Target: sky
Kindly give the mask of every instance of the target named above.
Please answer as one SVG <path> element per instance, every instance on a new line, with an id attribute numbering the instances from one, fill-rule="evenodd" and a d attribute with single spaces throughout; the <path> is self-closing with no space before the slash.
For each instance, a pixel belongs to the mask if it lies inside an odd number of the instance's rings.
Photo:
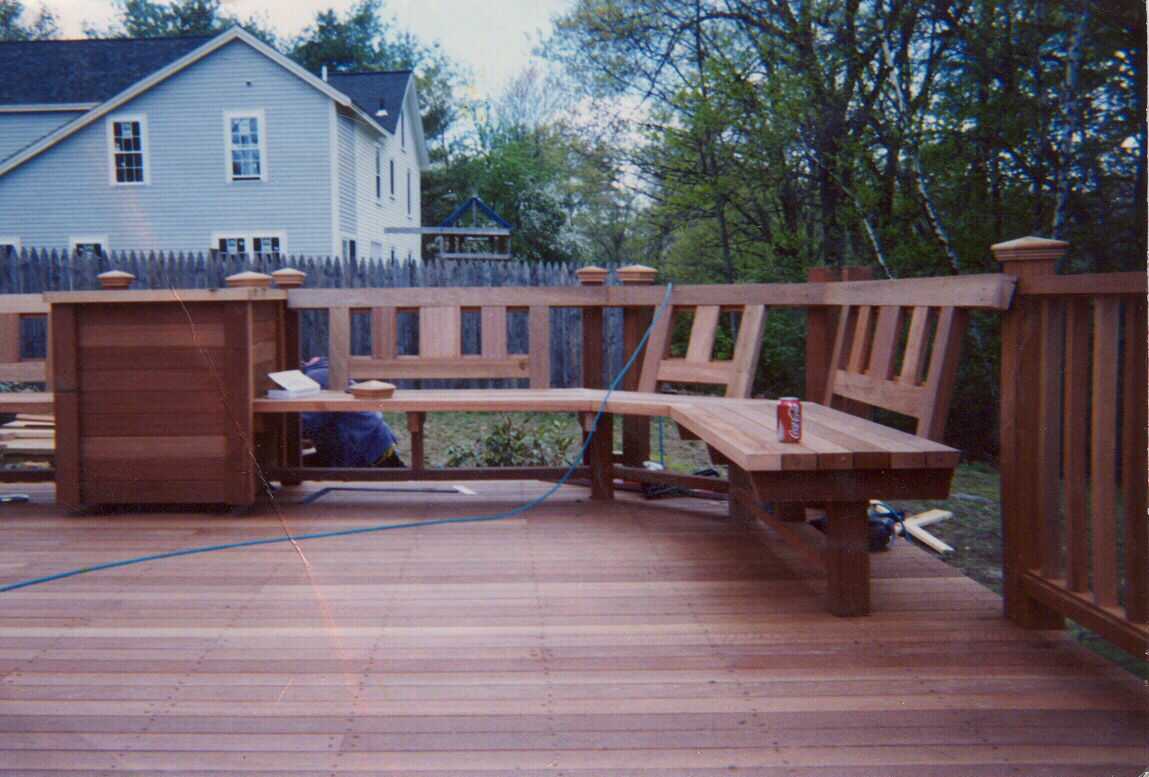
<path id="1" fill-rule="evenodd" d="M 471 70 L 476 99 L 498 95 L 509 79 L 527 67 L 533 60 L 532 51 L 539 39 L 549 31 L 551 18 L 569 8 L 574 0 L 384 0 L 384 15 L 394 15 L 400 28 L 410 30 L 426 43 L 439 42 L 445 53 Z M 341 12 L 352 6 L 355 0 L 223 0 L 223 5 L 233 14 L 241 18 L 254 15 L 266 18 L 281 37 L 290 37 L 301 31 L 320 9 L 333 8 Z M 82 37 L 85 23 L 99 27 L 107 27 L 114 15 L 113 0 L 26 0 L 25 5 L 30 11 L 44 5 L 56 13 L 64 37 Z"/>

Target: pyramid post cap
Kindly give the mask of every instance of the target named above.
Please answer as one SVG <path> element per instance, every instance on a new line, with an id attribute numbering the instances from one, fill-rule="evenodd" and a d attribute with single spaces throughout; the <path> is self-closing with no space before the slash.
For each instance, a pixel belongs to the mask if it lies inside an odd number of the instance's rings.
<path id="1" fill-rule="evenodd" d="M 616 269 L 616 275 L 623 284 L 638 285 L 653 285 L 657 272 L 656 268 L 638 264 L 633 264 Z"/>
<path id="2" fill-rule="evenodd" d="M 991 250 L 998 262 L 1017 261 L 1055 261 L 1066 254 L 1070 246 L 1069 242 L 1032 236 L 1027 236 L 991 245 Z"/>
<path id="3" fill-rule="evenodd" d="M 135 279 L 134 274 L 119 270 L 111 270 L 98 274 L 97 279 L 100 284 L 102 289 L 108 290 L 127 289 Z"/>
<path id="4" fill-rule="evenodd" d="M 606 268 L 595 265 L 588 265 L 578 269 L 575 273 L 582 285 L 603 285 L 608 277 L 609 272 Z"/>
<path id="5" fill-rule="evenodd" d="M 272 276 L 262 273 L 251 271 L 245 271 L 228 276 L 225 280 L 226 286 L 230 288 L 265 288 L 270 287 L 272 280 Z"/>
<path id="6" fill-rule="evenodd" d="M 304 283 L 307 273 L 294 268 L 282 268 L 270 274 L 278 288 L 290 288 L 301 287 Z"/>

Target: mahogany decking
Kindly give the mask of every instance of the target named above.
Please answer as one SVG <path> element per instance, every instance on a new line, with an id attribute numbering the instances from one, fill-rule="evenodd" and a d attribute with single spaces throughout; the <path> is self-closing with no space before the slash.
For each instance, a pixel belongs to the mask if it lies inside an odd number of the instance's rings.
<path id="1" fill-rule="evenodd" d="M 701 777 L 730 774 L 847 776 L 1136 775 L 1149 763 L 1149 710 L 1140 684 L 1055 632 L 1023 632 L 1002 618 L 999 597 L 907 544 L 873 558 L 874 615 L 842 620 L 824 613 L 824 584 L 766 530 L 727 520 L 723 504 L 686 500 L 648 503 L 626 494 L 613 503 L 590 503 L 584 490 L 570 487 L 530 516 L 504 522 L 433 527 L 302 543 L 299 552 L 285 544 L 153 562 L 0 595 L 0 774 L 399 775 L 535 775 Z M 266 506 L 246 517 L 197 514 L 63 515 L 51 504 L 51 486 L 34 486 L 34 505 L 0 506 L 0 580 L 6 582 L 110 559 L 282 533 L 280 518 Z M 477 496 L 443 494 L 331 495 L 310 506 L 288 506 L 314 488 L 285 491 L 282 522 L 296 533 L 395 520 L 493 511 L 522 502 L 544 488 L 539 483 L 473 483 Z"/>

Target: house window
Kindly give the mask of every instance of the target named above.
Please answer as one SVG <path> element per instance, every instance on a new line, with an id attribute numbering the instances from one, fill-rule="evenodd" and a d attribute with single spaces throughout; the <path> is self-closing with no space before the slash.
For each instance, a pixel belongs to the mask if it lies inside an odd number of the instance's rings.
<path id="1" fill-rule="evenodd" d="M 107 255 L 108 241 L 106 236 L 74 236 L 69 239 L 69 250 L 71 254 L 89 254 L 99 256 Z"/>
<path id="2" fill-rule="evenodd" d="M 147 118 L 143 115 L 113 116 L 107 124 L 110 162 L 110 176 L 112 185 L 143 185 L 149 183 L 150 174 L 148 162 Z"/>
<path id="3" fill-rule="evenodd" d="M 342 243 L 342 256 L 344 260 L 353 261 L 357 259 L 357 249 L 356 240 L 343 238 Z"/>
<path id="4" fill-rule="evenodd" d="M 256 232 L 254 233 L 218 233 L 213 236 L 213 244 L 220 253 L 227 254 L 242 254 L 260 258 L 280 258 L 285 251 L 286 240 L 282 233 Z"/>
<path id="5" fill-rule="evenodd" d="M 391 197 L 394 198 L 395 194 L 395 164 L 394 159 L 389 159 L 389 192 Z"/>
<path id="6" fill-rule="evenodd" d="M 382 199 L 382 151 L 380 145 L 375 145 L 374 151 L 375 173 L 375 196 L 377 201 Z"/>
<path id="7" fill-rule="evenodd" d="M 22 245 L 20 238 L 13 236 L 0 236 L 0 258 L 10 255 L 19 255 Z"/>
<path id="8" fill-rule="evenodd" d="M 266 128 L 263 111 L 225 112 L 225 128 L 227 155 L 227 178 L 232 181 L 249 180 L 265 180 L 267 171 L 266 146 L 265 142 Z"/>
<path id="9" fill-rule="evenodd" d="M 412 201 L 411 178 L 411 174 L 410 170 L 406 170 L 406 209 L 408 218 L 412 215 Z"/>

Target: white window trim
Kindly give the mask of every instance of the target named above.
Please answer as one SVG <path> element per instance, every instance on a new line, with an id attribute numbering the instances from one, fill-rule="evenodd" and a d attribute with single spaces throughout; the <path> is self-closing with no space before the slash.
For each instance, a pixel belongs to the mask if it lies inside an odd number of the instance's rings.
<path id="1" fill-rule="evenodd" d="M 108 156 L 109 178 L 110 185 L 130 187 L 151 185 L 150 140 L 147 114 L 115 114 L 107 117 L 106 122 L 106 132 Z M 141 151 L 143 158 L 143 182 L 121 182 L 116 180 L 114 128 L 114 123 L 136 121 L 140 123 Z"/>
<path id="2" fill-rule="evenodd" d="M 406 142 L 405 121 L 402 113 L 401 112 L 399 119 L 400 149 L 405 154 L 407 149 Z"/>
<path id="3" fill-rule="evenodd" d="M 236 183 L 240 184 L 258 181 L 262 182 L 268 179 L 269 170 L 267 124 L 264 109 L 250 109 L 225 111 L 223 115 L 223 125 L 225 148 L 225 180 L 229 183 Z M 232 173 L 232 154 L 233 150 L 230 125 L 233 118 L 249 118 L 254 116 L 258 121 L 260 165 L 260 174 L 258 178 L 235 178 Z"/>
<path id="4" fill-rule="evenodd" d="M 212 250 L 218 250 L 219 239 L 227 239 L 240 238 L 245 239 L 250 249 L 254 249 L 254 236 L 278 238 L 280 245 L 280 256 L 288 256 L 286 232 L 281 230 L 274 230 L 246 229 L 244 230 L 228 230 L 213 232 L 210 245 Z M 253 254 L 253 250 L 248 250 L 248 255 Z"/>
<path id="5" fill-rule="evenodd" d="M 395 161 L 393 157 L 388 160 L 389 168 L 389 196 L 392 201 L 396 200 L 395 187 Z"/>
<path id="6" fill-rule="evenodd" d="M 381 204 L 383 196 L 383 150 L 381 144 L 375 142 L 374 146 L 375 172 L 374 178 L 375 186 L 375 200 L 377 204 Z"/>
<path id="7" fill-rule="evenodd" d="M 107 234 L 101 235 L 78 235 L 69 237 L 69 254 L 75 254 L 77 244 L 99 244 L 101 247 L 105 256 L 110 255 L 110 248 Z"/>
<path id="8" fill-rule="evenodd" d="M 13 246 L 18 254 L 22 249 L 22 242 L 20 237 L 16 236 L 12 236 L 0 235 L 0 246 Z"/>

